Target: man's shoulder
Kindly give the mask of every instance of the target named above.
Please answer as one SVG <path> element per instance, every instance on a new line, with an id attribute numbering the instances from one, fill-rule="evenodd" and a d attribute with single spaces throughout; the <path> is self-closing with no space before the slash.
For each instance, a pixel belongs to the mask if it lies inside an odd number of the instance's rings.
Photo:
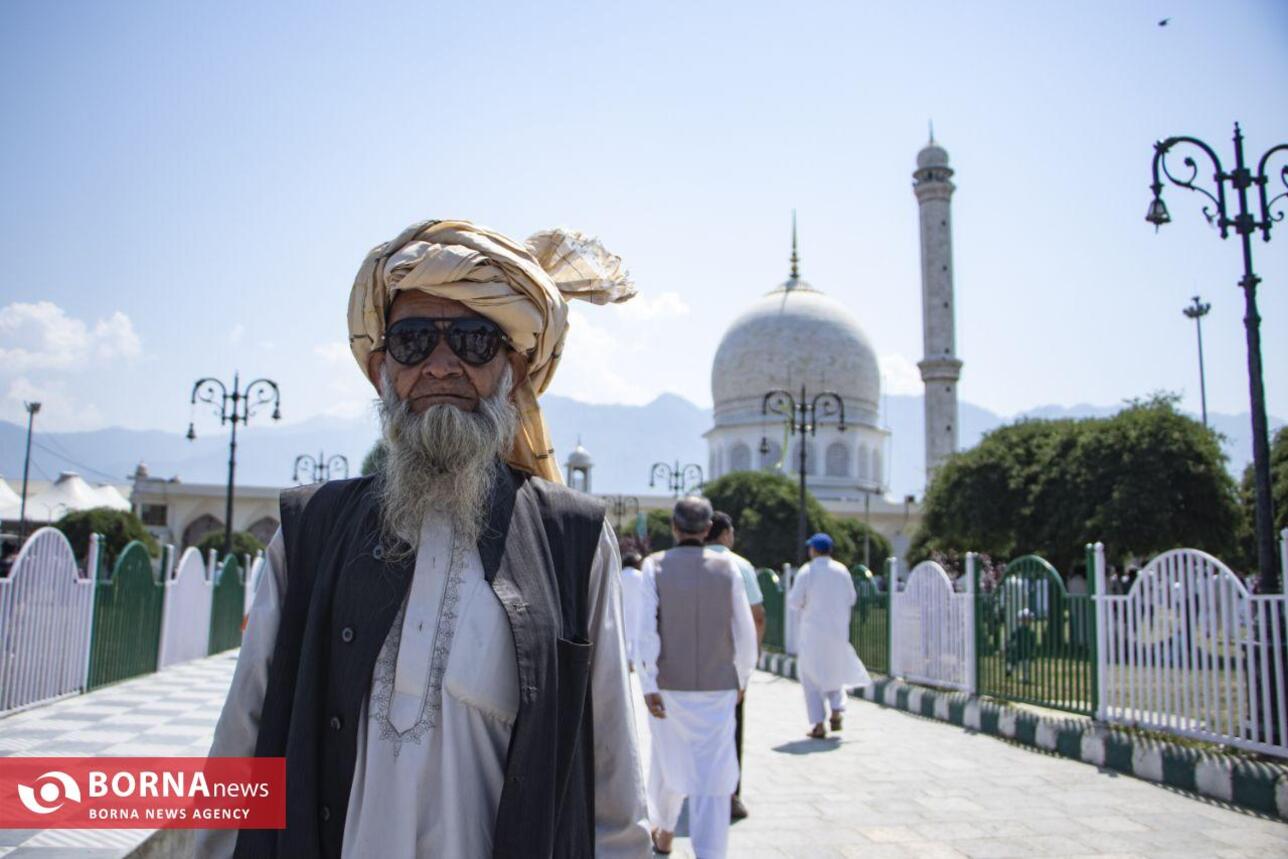
<path id="1" fill-rule="evenodd" d="M 284 523 L 289 519 L 297 519 L 306 513 L 310 516 L 341 511 L 368 493 L 374 485 L 375 476 L 370 475 L 361 477 L 328 481 L 289 488 L 280 492 L 280 504 Z"/>
<path id="2" fill-rule="evenodd" d="M 545 479 L 511 467 L 510 472 L 517 492 L 528 492 L 546 512 L 586 518 L 598 524 L 604 520 L 606 505 L 601 499 L 559 483 Z"/>

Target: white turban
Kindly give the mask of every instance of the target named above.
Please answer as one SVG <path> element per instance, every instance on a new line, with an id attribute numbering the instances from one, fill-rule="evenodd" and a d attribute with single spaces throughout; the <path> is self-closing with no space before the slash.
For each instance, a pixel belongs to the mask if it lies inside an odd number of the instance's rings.
<path id="1" fill-rule="evenodd" d="M 523 245 L 486 228 L 460 220 L 428 221 L 412 225 L 392 240 L 373 249 L 362 264 L 352 287 L 348 313 L 350 347 L 364 374 L 369 374 L 369 356 L 382 345 L 388 312 L 398 292 L 413 290 L 459 302 L 502 327 L 514 348 L 528 356 L 528 378 L 515 380 L 515 400 L 520 413 L 520 425 L 509 461 L 514 466 L 558 483 L 561 477 L 537 399 L 549 386 L 561 355 L 568 328 L 568 298 L 579 298 L 598 304 L 626 301 L 637 293 L 621 261 L 595 240 L 575 231 L 560 229 L 538 232 Z"/>

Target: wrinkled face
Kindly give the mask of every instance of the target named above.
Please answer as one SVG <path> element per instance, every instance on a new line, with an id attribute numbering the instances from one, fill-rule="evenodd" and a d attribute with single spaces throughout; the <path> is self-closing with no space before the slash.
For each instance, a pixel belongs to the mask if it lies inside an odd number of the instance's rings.
<path id="1" fill-rule="evenodd" d="M 407 403 L 413 413 L 420 414 L 432 405 L 447 404 L 466 411 L 476 411 L 480 400 L 493 394 L 507 362 L 512 366 L 515 380 L 526 378 L 526 361 L 522 355 L 503 346 L 488 363 L 476 367 L 463 361 L 450 349 L 446 337 L 441 337 L 432 353 L 417 365 L 402 365 L 382 350 L 373 352 L 369 360 L 369 376 L 379 392 L 382 366 L 387 368 L 398 399 Z M 448 318 L 480 318 L 463 303 L 415 291 L 398 293 L 388 315 L 387 327 L 406 317 Z"/>

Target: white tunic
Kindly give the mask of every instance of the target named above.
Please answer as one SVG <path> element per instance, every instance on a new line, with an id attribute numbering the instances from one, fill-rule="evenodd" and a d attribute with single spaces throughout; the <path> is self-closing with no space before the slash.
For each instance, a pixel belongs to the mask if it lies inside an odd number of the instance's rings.
<path id="1" fill-rule="evenodd" d="M 739 773 L 735 743 L 737 690 L 691 691 L 661 690 L 666 711 L 666 718 L 648 718 L 652 741 L 650 767 L 661 771 L 667 790 L 686 795 L 730 795 L 736 787 Z M 641 688 L 644 694 L 658 692 L 657 680 L 661 641 L 658 628 L 659 597 L 651 558 L 644 561 L 641 606 L 641 624 L 637 651 Z M 740 689 L 745 689 L 755 665 L 757 646 L 754 624 L 745 586 L 730 555 L 712 555 L 733 566 L 735 575 L 730 577 L 731 628 L 734 664 Z"/>
<path id="2" fill-rule="evenodd" d="M 637 661 L 636 649 L 639 634 L 643 578 L 643 572 L 638 568 L 622 566 L 622 583 L 623 623 L 627 658 L 632 664 Z"/>
<path id="3" fill-rule="evenodd" d="M 850 574 L 844 566 L 827 556 L 815 557 L 798 573 L 788 597 L 788 608 L 799 612 L 797 645 L 798 651 L 798 666 L 802 680 L 820 691 L 832 691 L 870 684 L 871 679 L 849 640 L 851 610 L 858 597 Z"/>
<path id="4" fill-rule="evenodd" d="M 484 576 L 476 546 L 453 547 L 451 526 L 440 516 L 425 522 L 409 593 L 380 651 L 357 731 L 357 752 L 342 845 L 343 856 L 402 856 L 489 857 L 511 732 L 518 707 L 518 676 L 508 618 Z M 648 834 L 640 762 L 624 656 L 616 538 L 605 522 L 590 577 L 595 780 L 596 856 L 637 857 L 648 854 Z M 286 583 L 284 551 L 280 531 L 267 550 L 267 566 L 252 606 L 232 686 L 215 732 L 210 756 L 252 756 Z M 236 830 L 205 830 L 198 832 L 198 856 L 231 856 L 235 845 Z"/>

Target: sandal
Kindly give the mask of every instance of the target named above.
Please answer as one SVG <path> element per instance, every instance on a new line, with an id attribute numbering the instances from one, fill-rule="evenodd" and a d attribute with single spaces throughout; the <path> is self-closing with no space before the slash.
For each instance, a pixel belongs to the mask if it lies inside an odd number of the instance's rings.
<path id="1" fill-rule="evenodd" d="M 839 713 L 833 713 L 830 718 L 830 729 L 834 732 L 838 732 L 842 730 L 842 715 Z"/>
<path id="2" fill-rule="evenodd" d="M 806 735 L 807 738 L 818 739 L 825 739 L 827 735 L 826 730 L 822 723 L 817 723 Z"/>
<path id="3" fill-rule="evenodd" d="M 673 833 L 667 832 L 658 828 L 651 831 L 651 839 L 653 852 L 660 855 L 670 855 L 673 838 Z M 665 839 L 666 849 L 662 849 L 661 841 Z"/>

